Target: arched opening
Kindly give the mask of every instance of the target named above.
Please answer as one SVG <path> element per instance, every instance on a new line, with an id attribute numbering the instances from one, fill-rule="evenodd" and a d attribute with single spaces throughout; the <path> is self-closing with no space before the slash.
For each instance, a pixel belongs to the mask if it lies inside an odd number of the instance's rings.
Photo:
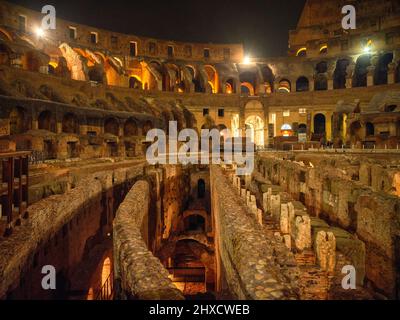
<path id="1" fill-rule="evenodd" d="M 388 82 L 388 66 L 393 60 L 393 53 L 387 53 L 383 55 L 379 58 L 379 59 L 375 69 L 374 81 L 374 85 L 380 85 L 387 84 Z"/>
<path id="2" fill-rule="evenodd" d="M 131 76 L 129 79 L 129 88 L 134 89 L 143 89 L 143 85 L 142 82 L 139 77 L 135 76 Z"/>
<path id="3" fill-rule="evenodd" d="M 291 91 L 291 83 L 290 81 L 286 79 L 282 79 L 279 83 L 278 88 L 278 92 L 285 93 L 290 93 Z"/>
<path id="4" fill-rule="evenodd" d="M 17 107 L 12 109 L 9 115 L 10 135 L 20 134 L 26 131 L 25 122 L 25 113 L 23 109 L 19 107 Z"/>
<path id="5" fill-rule="evenodd" d="M 109 278 L 111 274 L 111 259 L 107 257 L 104 261 L 103 263 L 102 270 L 101 283 L 102 287 L 104 286 L 109 279 Z"/>
<path id="6" fill-rule="evenodd" d="M 198 180 L 197 189 L 197 195 L 198 199 L 204 199 L 206 194 L 206 184 L 204 180 L 203 179 L 199 179 L 201 180 Z"/>
<path id="7" fill-rule="evenodd" d="M 218 74 L 216 70 L 213 66 L 209 65 L 205 65 L 204 68 L 207 74 L 208 79 L 208 83 L 211 87 L 212 89 L 212 93 L 218 93 L 219 91 L 219 83 Z"/>
<path id="8" fill-rule="evenodd" d="M 296 56 L 299 57 L 303 57 L 307 56 L 307 48 L 301 48 L 297 51 Z"/>
<path id="9" fill-rule="evenodd" d="M 349 60 L 347 59 L 341 59 L 337 61 L 336 66 L 333 77 L 333 85 L 334 89 L 345 89 L 346 87 L 347 69 L 349 65 Z"/>
<path id="10" fill-rule="evenodd" d="M 119 136 L 119 125 L 118 121 L 114 118 L 108 118 L 104 123 L 104 131 L 106 134 L 110 134 L 115 136 Z"/>
<path id="11" fill-rule="evenodd" d="M 307 125 L 305 124 L 300 124 L 298 127 L 298 132 L 299 134 L 303 134 L 307 133 Z"/>
<path id="12" fill-rule="evenodd" d="M 72 113 L 68 113 L 63 117 L 62 124 L 62 131 L 63 133 L 72 134 L 79 134 L 79 121 L 77 117 Z"/>
<path id="13" fill-rule="evenodd" d="M 367 137 L 374 136 L 375 134 L 375 129 L 374 124 L 370 123 L 372 122 L 367 122 L 366 125 L 366 135 Z"/>
<path id="14" fill-rule="evenodd" d="M 249 83 L 246 82 L 241 84 L 241 94 L 251 96 L 255 96 L 254 87 Z"/>
<path id="15" fill-rule="evenodd" d="M 245 122 L 246 128 L 246 129 L 251 131 L 251 141 L 256 144 L 255 145 L 259 147 L 263 147 L 265 143 L 264 140 L 264 121 L 258 116 L 253 115 L 253 116 L 248 117 Z"/>
<path id="16" fill-rule="evenodd" d="M 268 66 L 263 66 L 265 67 L 262 67 L 261 71 L 263 78 L 264 82 L 265 92 L 266 93 L 268 94 L 273 92 L 273 88 L 275 79 L 274 75 L 272 71 Z"/>
<path id="17" fill-rule="evenodd" d="M 395 112 L 397 108 L 397 105 L 388 105 L 384 107 L 384 112 Z"/>
<path id="18" fill-rule="evenodd" d="M 371 56 L 369 55 L 361 55 L 357 60 L 353 78 L 353 87 L 365 87 L 367 86 L 367 82 L 368 68 L 371 64 Z"/>
<path id="19" fill-rule="evenodd" d="M 284 124 L 281 128 L 281 133 L 283 137 L 288 137 L 293 136 L 293 130 L 292 126 L 288 124 Z"/>
<path id="20" fill-rule="evenodd" d="M 316 114 L 314 117 L 314 134 L 317 135 L 321 135 L 321 136 L 325 135 L 326 131 L 326 119 L 325 115 L 321 114 Z"/>
<path id="21" fill-rule="evenodd" d="M 239 78 L 242 87 L 241 92 L 243 94 L 250 95 L 252 96 L 257 94 L 256 90 L 257 86 L 257 77 L 255 72 L 249 71 L 244 72 L 240 73 Z"/>
<path id="22" fill-rule="evenodd" d="M 94 65 L 96 66 L 89 67 L 88 76 L 89 80 L 95 82 L 100 83 L 104 83 L 105 77 L 105 73 L 103 68 L 102 65 Z"/>
<path id="23" fill-rule="evenodd" d="M 302 76 L 296 82 L 296 91 L 299 92 L 309 91 L 309 81 L 306 77 Z"/>
<path id="24" fill-rule="evenodd" d="M 52 132 L 56 132 L 56 124 L 55 119 L 50 111 L 47 110 L 40 113 L 38 119 L 38 129 L 41 130 L 46 130 Z"/>
<path id="25" fill-rule="evenodd" d="M 153 124 L 149 119 L 148 122 L 147 120 L 143 126 L 143 135 L 146 136 L 148 132 L 149 131 L 153 129 L 154 128 Z"/>
<path id="26" fill-rule="evenodd" d="M 323 45 L 320 49 L 320 51 L 319 51 L 321 55 L 324 55 L 328 53 L 328 47 L 327 45 Z"/>
<path id="27" fill-rule="evenodd" d="M 184 221 L 185 231 L 187 232 L 204 233 L 206 229 L 206 222 L 203 216 L 194 214 L 196 215 L 191 215 L 185 218 Z"/>
<path id="28" fill-rule="evenodd" d="M 234 79 L 228 79 L 225 83 L 225 91 L 227 94 L 231 94 L 236 93 L 236 88 Z"/>
<path id="29" fill-rule="evenodd" d="M 124 129 L 124 136 L 127 137 L 138 136 L 138 127 L 135 120 L 132 117 L 125 122 Z"/>

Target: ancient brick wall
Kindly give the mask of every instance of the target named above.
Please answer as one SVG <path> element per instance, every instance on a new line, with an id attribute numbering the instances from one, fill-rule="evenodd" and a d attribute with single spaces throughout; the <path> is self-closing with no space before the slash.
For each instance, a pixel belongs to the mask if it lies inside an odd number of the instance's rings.
<path id="1" fill-rule="evenodd" d="M 168 277 L 169 273 L 162 265 L 160 261 L 148 249 L 145 241 L 143 238 L 143 233 L 147 233 L 145 224 L 146 218 L 149 214 L 150 202 L 150 188 L 148 183 L 144 181 L 139 181 L 131 190 L 119 208 L 114 223 L 114 245 L 115 277 L 117 284 L 117 295 L 122 299 L 163 300 L 181 300 L 183 297 L 178 289 L 176 288 Z"/>
<path id="2" fill-rule="evenodd" d="M 312 216 L 324 220 L 333 226 L 342 228 L 365 244 L 365 252 L 350 243 L 345 243 L 342 238 L 336 244 L 350 259 L 357 260 L 364 254 L 365 266 L 360 266 L 359 272 L 365 274 L 366 280 L 374 289 L 391 298 L 396 297 L 396 279 L 398 271 L 395 267 L 399 257 L 396 253 L 396 242 L 399 232 L 399 198 L 389 193 L 390 187 L 386 191 L 370 181 L 383 180 L 390 186 L 389 176 L 394 177 L 394 171 L 398 170 L 394 164 L 399 158 L 395 155 L 390 155 L 392 164 L 388 164 L 385 155 L 373 154 L 364 154 L 362 158 L 358 155 L 351 155 L 300 153 L 272 153 L 261 156 L 258 163 L 258 170 L 275 184 L 279 185 L 295 199 L 304 203 Z M 374 171 L 370 168 L 380 168 Z"/>
<path id="3" fill-rule="evenodd" d="M 224 281 L 226 283 L 231 294 L 238 299 L 273 300 L 296 298 L 296 284 L 290 282 L 289 278 L 285 276 L 280 267 L 273 256 L 278 253 L 274 250 L 272 241 L 266 238 L 254 217 L 249 216 L 245 209 L 236 196 L 233 188 L 230 184 L 227 177 L 222 172 L 220 168 L 213 166 L 211 170 L 212 209 L 216 239 L 215 244 L 217 255 L 217 289 L 221 290 Z"/>
<path id="4" fill-rule="evenodd" d="M 11 237 L 4 239 L 0 242 L 0 274 L 2 274 L 2 280 L 0 284 L 0 298 L 48 299 L 61 298 L 58 294 L 65 294 L 74 283 L 70 283 L 70 277 L 81 262 L 95 245 L 103 238 L 104 233 L 109 232 L 109 225 L 113 218 L 114 212 L 114 205 L 119 203 L 124 195 L 113 193 L 117 188 L 122 192 L 126 186 L 132 185 L 136 178 L 143 174 L 143 165 L 135 167 L 86 175 L 78 180 L 74 188 L 64 194 L 52 196 L 37 202 L 28 208 L 29 219 L 23 222 L 23 226 L 17 227 Z M 41 284 L 43 276 L 41 270 L 44 265 L 51 265 L 55 267 L 57 274 L 58 291 L 43 291 Z"/>

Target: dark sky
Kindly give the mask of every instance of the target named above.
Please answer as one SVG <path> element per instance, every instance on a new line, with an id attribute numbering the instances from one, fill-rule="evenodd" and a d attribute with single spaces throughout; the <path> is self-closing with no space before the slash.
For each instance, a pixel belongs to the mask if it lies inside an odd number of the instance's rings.
<path id="1" fill-rule="evenodd" d="M 106 1 L 98 0 L 35 0 L 7 0 L 35 10 L 40 11 L 42 6 L 49 3 L 56 7 L 58 17 L 76 22 L 114 31 L 170 40 L 200 42 L 231 43 L 244 43 L 246 52 L 254 57 L 260 57 L 286 55 L 288 43 L 288 31 L 295 27 L 300 16 L 305 0 L 162 0 L 110 0 Z"/>

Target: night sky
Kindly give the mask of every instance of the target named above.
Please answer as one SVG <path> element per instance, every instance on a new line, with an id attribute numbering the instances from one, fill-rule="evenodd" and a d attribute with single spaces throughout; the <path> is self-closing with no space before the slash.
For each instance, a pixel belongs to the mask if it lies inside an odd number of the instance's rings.
<path id="1" fill-rule="evenodd" d="M 302 10 L 305 0 L 177 0 L 110 0 L 106 1 L 96 0 L 38 0 L 7 0 L 9 1 L 39 11 L 46 4 L 53 4 L 56 8 L 58 17 L 84 24 L 119 32 L 170 40 L 195 42 L 236 43 L 244 43 L 246 53 L 253 57 L 286 56 L 288 44 L 288 31 L 296 26 Z"/>

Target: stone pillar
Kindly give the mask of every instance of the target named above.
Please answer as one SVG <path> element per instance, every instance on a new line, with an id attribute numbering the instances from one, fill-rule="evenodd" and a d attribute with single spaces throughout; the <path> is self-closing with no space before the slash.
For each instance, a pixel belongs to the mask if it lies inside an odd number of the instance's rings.
<path id="1" fill-rule="evenodd" d="M 321 231 L 317 234 L 314 246 L 317 259 L 318 263 L 322 269 L 326 271 L 330 274 L 333 274 L 336 266 L 336 238 L 332 232 Z"/>
<path id="2" fill-rule="evenodd" d="M 315 81 L 314 79 L 310 79 L 309 82 L 309 91 L 315 91 Z"/>
<path id="3" fill-rule="evenodd" d="M 303 251 L 303 250 L 311 248 L 312 244 L 311 235 L 311 220 L 309 216 L 297 216 L 295 220 L 295 245 L 298 250 Z"/>
<path id="4" fill-rule="evenodd" d="M 280 229 L 283 234 L 289 234 L 290 232 L 289 210 L 287 204 L 283 204 L 281 205 L 280 224 Z"/>
<path id="5" fill-rule="evenodd" d="M 346 88 L 352 88 L 352 78 L 346 78 Z"/>
<path id="6" fill-rule="evenodd" d="M 57 134 L 61 134 L 62 132 L 62 122 L 57 122 L 56 126 L 57 128 L 56 127 L 57 131 Z"/>
<path id="7" fill-rule="evenodd" d="M 395 82 L 395 76 L 396 68 L 396 64 L 392 62 L 388 66 L 388 84 L 394 84 Z"/>
<path id="8" fill-rule="evenodd" d="M 273 217 L 277 222 L 279 218 L 281 210 L 281 199 L 279 194 L 277 195 L 271 195 L 271 199 L 270 203 L 271 207 L 271 213 Z"/>
<path id="9" fill-rule="evenodd" d="M 334 88 L 334 83 L 332 78 L 329 78 L 328 81 L 328 90 L 333 90 Z"/>

